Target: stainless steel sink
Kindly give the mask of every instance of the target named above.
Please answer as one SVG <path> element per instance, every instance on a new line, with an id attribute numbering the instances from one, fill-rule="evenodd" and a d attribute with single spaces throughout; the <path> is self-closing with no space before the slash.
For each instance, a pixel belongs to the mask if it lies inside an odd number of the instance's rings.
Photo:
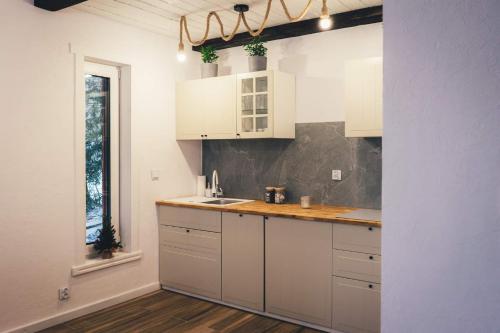
<path id="1" fill-rule="evenodd" d="M 245 200 L 227 199 L 218 199 L 214 200 L 200 202 L 204 204 L 219 205 L 226 205 L 230 204 L 239 203 L 245 202 Z"/>

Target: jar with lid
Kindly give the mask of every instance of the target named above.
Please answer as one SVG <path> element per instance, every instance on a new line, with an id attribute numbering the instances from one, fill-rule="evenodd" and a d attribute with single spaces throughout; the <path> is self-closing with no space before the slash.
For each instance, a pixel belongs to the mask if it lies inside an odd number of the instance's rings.
<path id="1" fill-rule="evenodd" d="M 276 187 L 275 190 L 275 203 L 277 204 L 281 204 L 285 203 L 286 198 L 285 191 L 285 187 Z"/>
<path id="2" fill-rule="evenodd" d="M 265 190 L 266 190 L 265 195 L 265 202 L 268 203 L 275 203 L 275 188 L 273 187 L 266 187 Z"/>

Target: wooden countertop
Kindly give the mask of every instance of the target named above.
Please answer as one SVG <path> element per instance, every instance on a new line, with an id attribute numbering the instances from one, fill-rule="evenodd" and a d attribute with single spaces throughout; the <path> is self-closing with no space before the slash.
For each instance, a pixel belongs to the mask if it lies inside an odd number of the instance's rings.
<path id="1" fill-rule="evenodd" d="M 169 206 L 190 208 L 219 211 L 224 212 L 251 214 L 279 217 L 293 218 L 310 221 L 333 222 L 377 227 L 381 227 L 381 220 L 368 220 L 341 217 L 337 215 L 353 212 L 358 208 L 318 205 L 314 205 L 309 209 L 302 209 L 299 204 L 267 204 L 263 201 L 258 200 L 244 203 L 221 206 L 202 204 L 191 202 L 185 202 L 173 200 L 160 200 L 155 203 L 160 206 Z"/>

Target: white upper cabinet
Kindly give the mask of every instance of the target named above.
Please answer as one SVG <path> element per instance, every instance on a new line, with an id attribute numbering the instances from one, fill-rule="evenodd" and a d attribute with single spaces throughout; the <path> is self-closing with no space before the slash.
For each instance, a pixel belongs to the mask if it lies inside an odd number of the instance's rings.
<path id="1" fill-rule="evenodd" d="M 236 115 L 235 111 L 236 99 L 236 76 L 223 76 L 212 78 L 202 79 L 178 82 L 176 92 L 176 111 L 177 139 L 182 140 L 205 139 L 232 139 L 236 138 Z"/>
<path id="2" fill-rule="evenodd" d="M 262 71 L 207 79 L 194 80 L 178 83 L 176 92 L 177 100 L 177 140 L 212 139 L 256 138 L 295 138 L 295 79 L 293 75 L 275 71 Z"/>
<path id="3" fill-rule="evenodd" d="M 376 58 L 371 58 L 352 60 L 347 62 L 345 71 L 346 79 L 346 112 L 345 133 L 346 137 L 378 137 L 382 136 L 383 130 L 383 119 L 382 88 L 383 84 L 382 75 L 383 71 L 382 60 L 381 56 Z"/>

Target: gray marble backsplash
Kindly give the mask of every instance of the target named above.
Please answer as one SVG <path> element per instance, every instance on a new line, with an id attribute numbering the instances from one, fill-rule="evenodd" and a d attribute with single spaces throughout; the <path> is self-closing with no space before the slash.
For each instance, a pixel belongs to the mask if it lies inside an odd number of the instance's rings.
<path id="1" fill-rule="evenodd" d="M 332 123 L 306 123 L 296 124 L 296 140 L 272 139 L 238 140 L 211 140 L 203 141 L 203 172 L 211 182 L 212 171 L 216 169 L 219 174 L 219 181 L 224 191 L 225 196 L 249 199 L 263 199 L 266 186 L 284 185 L 287 189 L 287 202 L 298 203 L 300 196 L 311 195 L 314 203 L 381 209 L 382 145 L 382 138 L 345 138 L 344 133 L 344 122 L 334 122 Z M 331 180 L 333 169 L 342 170 L 342 181 Z"/>

